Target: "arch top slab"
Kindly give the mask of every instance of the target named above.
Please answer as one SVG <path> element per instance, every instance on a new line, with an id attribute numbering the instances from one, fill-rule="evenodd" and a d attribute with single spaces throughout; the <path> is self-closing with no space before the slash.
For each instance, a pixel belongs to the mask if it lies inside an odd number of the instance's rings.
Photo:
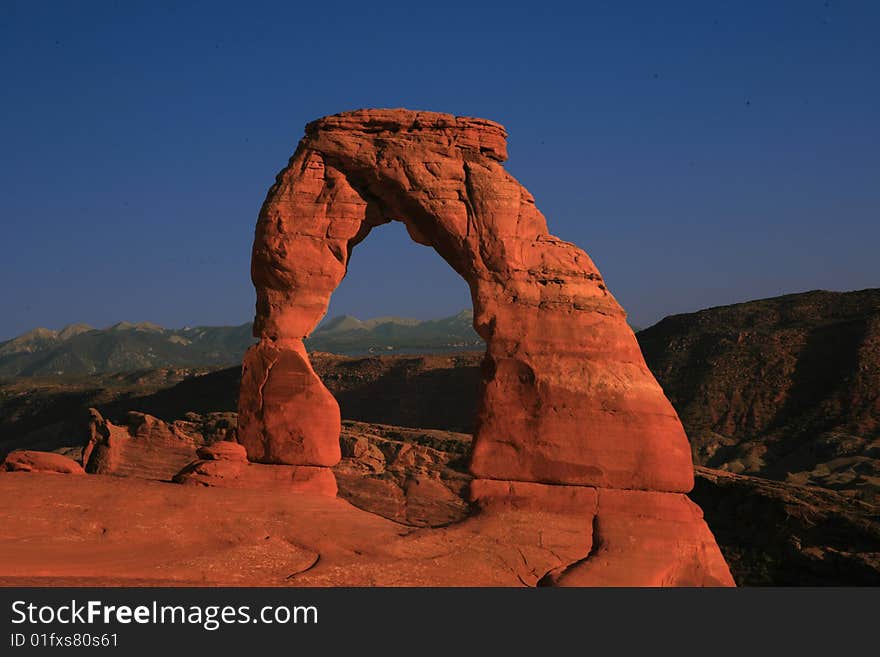
<path id="1" fill-rule="evenodd" d="M 240 400 L 239 435 L 252 461 L 331 466 L 339 459 L 339 407 L 311 368 L 302 343 L 326 313 L 330 297 L 345 275 L 353 249 L 375 227 L 392 220 L 403 221 L 415 241 L 432 247 L 469 283 L 474 309 L 474 326 L 487 343 L 471 468 L 478 478 L 611 488 L 687 492 L 693 484 L 690 448 L 678 417 L 646 365 L 625 316 L 589 256 L 578 247 L 552 236 L 531 194 L 502 167 L 507 155 L 505 128 L 492 121 L 438 113 L 403 110 L 357 110 L 310 122 L 291 160 L 270 189 L 258 218 L 252 256 L 252 278 L 257 291 L 255 334 L 260 340 L 246 355 Z"/>

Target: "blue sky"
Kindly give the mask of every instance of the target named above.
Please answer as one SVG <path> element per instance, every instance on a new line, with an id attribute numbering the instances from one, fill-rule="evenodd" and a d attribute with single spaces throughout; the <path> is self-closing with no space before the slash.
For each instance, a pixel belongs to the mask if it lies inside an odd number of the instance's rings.
<path id="1" fill-rule="evenodd" d="M 880 2 L 704 2 L 460 3 L 68 3 L 3 2 L 0 6 L 0 144 L 0 215 L 2 219 L 0 340 L 39 325 L 54 328 L 80 321 L 102 326 L 121 320 L 151 321 L 170 326 L 240 323 L 252 318 L 254 297 L 248 272 L 253 225 L 267 189 L 296 146 L 307 120 L 357 107 L 407 107 L 486 117 L 502 122 L 510 132 L 508 169 L 533 193 L 553 232 L 590 253 L 635 324 L 648 325 L 667 314 L 814 288 L 845 290 L 880 286 L 880 83 Z M 466 286 L 432 251 L 408 241 L 400 225 L 382 226 L 355 250 L 349 276 L 332 299 L 331 314 L 443 316 L 469 305 Z"/>

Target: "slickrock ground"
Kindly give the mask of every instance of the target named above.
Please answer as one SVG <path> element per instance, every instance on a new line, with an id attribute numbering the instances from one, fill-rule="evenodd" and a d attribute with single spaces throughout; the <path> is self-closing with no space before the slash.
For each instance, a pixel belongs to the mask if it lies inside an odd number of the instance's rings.
<path id="1" fill-rule="evenodd" d="M 421 529 L 403 525 L 355 507 L 342 499 L 300 492 L 284 494 L 278 490 L 198 487 L 103 475 L 76 476 L 30 473 L 0 474 L 0 497 L 19 501 L 0 509 L 0 585 L 241 585 L 292 586 L 329 585 L 518 586 L 544 584 L 578 584 L 591 559 L 610 560 L 618 549 L 628 546 L 633 528 L 657 524 L 641 500 L 610 500 L 614 522 L 603 529 L 602 505 L 596 521 L 596 505 L 568 499 L 553 500 L 560 487 L 544 487 L 539 508 L 505 495 L 504 502 L 447 527 Z M 646 560 L 639 571 L 606 569 L 607 584 L 723 584 L 696 566 L 703 553 L 703 545 L 661 537 L 645 546 L 663 556 L 661 565 Z M 685 528 L 698 520 L 698 512 L 683 499 L 673 521 Z"/>
<path id="2" fill-rule="evenodd" d="M 175 436 L 179 426 L 209 430 L 214 425 L 194 419 L 174 425 L 136 413 L 132 427 L 112 425 L 95 414 L 89 427 L 94 434 L 108 429 L 125 447 L 113 454 L 117 476 L 98 474 L 78 476 L 15 471 L 0 474 L 0 494 L 18 502 L 0 511 L 0 585 L 251 585 L 280 586 L 339 585 L 506 586 L 571 585 L 709 585 L 730 583 L 728 572 L 695 504 L 680 495 L 655 496 L 648 492 L 471 480 L 464 458 L 472 440 L 468 434 L 346 422 L 340 441 L 343 459 L 334 469 L 340 489 L 338 499 L 320 488 L 285 487 L 279 476 L 295 467 L 246 463 L 242 446 L 221 439 L 226 433 Z M 193 462 L 176 478 L 187 486 L 156 480 L 180 455 L 180 444 L 191 445 Z M 39 456 L 76 463 L 54 453 L 34 453 Z M 639 555 L 633 559 L 633 537 L 639 536 Z M 477 504 L 468 485 L 480 486 Z M 254 470 L 242 477 L 241 468 Z"/>
<path id="3" fill-rule="evenodd" d="M 800 486 L 697 467 L 695 489 L 689 496 L 700 505 L 738 585 L 880 585 L 880 507 L 812 486 Z M 344 423 L 343 460 L 335 469 L 342 497 L 359 507 L 411 525 L 438 524 L 465 517 L 467 509 L 460 497 L 469 478 L 459 455 L 466 453 L 470 435 L 348 422 Z M 431 482 L 431 486 L 411 486 L 413 469 L 394 457 L 399 453 L 410 454 L 405 463 L 420 463 L 414 478 Z M 359 450 L 345 447 L 358 444 Z"/>
<path id="4" fill-rule="evenodd" d="M 696 487 L 690 496 L 700 504 L 739 585 L 868 584 L 880 582 L 880 509 L 830 491 L 697 468 Z M 361 510 L 396 522 L 401 532 L 414 528 L 439 527 L 464 520 L 474 511 L 467 499 L 468 476 L 463 457 L 472 438 L 466 434 L 345 421 L 341 441 L 342 461 L 334 468 L 341 498 Z M 23 539 L 32 551 L 61 540 L 77 547 L 72 553 L 81 566 L 72 580 L 66 580 L 72 563 L 53 561 L 63 550 L 45 552 L 38 558 L 44 568 L 23 564 L 26 580 L 7 579 L 18 572 L 18 565 L 10 562 L 1 582 L 83 582 L 97 561 L 129 563 L 124 540 L 112 541 L 96 533 L 83 544 L 82 527 L 66 539 L 52 532 L 52 519 L 58 508 L 76 507 L 96 524 L 121 522 L 113 515 L 124 511 L 112 505 L 83 503 L 79 488 L 53 479 L 66 479 L 65 475 L 50 475 L 2 481 L 6 475 L 0 475 L 0 492 L 21 491 L 23 504 L 8 510 L 0 525 L 0 558 Z M 241 550 L 260 560 L 268 556 L 240 548 L 238 530 L 223 539 L 222 530 L 237 523 L 250 523 L 256 519 L 286 513 L 287 504 L 276 494 L 270 499 L 261 489 L 223 488 L 216 498 L 178 490 L 196 488 L 127 478 L 90 475 L 76 478 L 79 486 L 104 488 L 108 497 L 118 496 L 142 517 L 151 516 L 162 502 L 142 493 L 141 484 L 151 484 L 144 490 L 159 491 L 173 508 L 187 508 L 198 517 L 222 512 L 221 533 L 189 537 L 191 550 L 200 551 L 202 564 L 225 563 Z M 210 568 L 211 575 L 187 573 L 182 565 L 171 583 L 205 577 L 204 583 L 278 583 L 252 564 L 251 569 L 230 579 L 230 572 Z M 173 532 L 178 542 L 203 525 L 188 529 L 185 512 L 173 512 L 163 532 Z M 173 552 L 164 546 L 137 567 L 166 572 L 163 560 L 173 561 Z M 205 507 L 215 499 L 225 500 L 238 491 L 244 498 L 258 500 L 236 512 L 223 500 L 214 510 Z M 154 574 L 137 571 L 138 581 L 116 573 L 104 583 L 159 583 Z M 127 528 L 124 536 L 153 531 L 148 524 L 141 528 Z M 213 449 L 228 452 L 227 443 L 216 442 Z M 545 573 L 543 584 L 554 582 L 555 573 Z M 274 526 L 277 518 L 258 522 Z M 288 563 L 278 556 L 280 571 Z M 193 458 L 206 456 L 203 448 Z M 282 585 L 298 583 L 295 577 Z M 291 526 L 287 535 L 299 531 Z"/>

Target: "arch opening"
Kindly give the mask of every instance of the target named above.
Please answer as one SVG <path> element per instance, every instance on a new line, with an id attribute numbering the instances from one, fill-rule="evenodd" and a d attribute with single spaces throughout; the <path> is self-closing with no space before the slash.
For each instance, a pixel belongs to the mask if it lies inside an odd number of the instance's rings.
<path id="1" fill-rule="evenodd" d="M 343 426 L 342 457 L 347 456 L 346 443 L 355 440 L 355 433 L 379 430 L 359 423 L 405 427 L 413 440 L 452 447 L 458 464 L 466 454 L 472 439 L 479 397 L 480 365 L 485 353 L 485 342 L 474 332 L 472 305 L 467 284 L 442 258 L 414 241 L 401 220 L 393 220 L 373 228 L 350 252 L 346 274 L 331 296 L 328 312 L 305 343 L 313 369 L 338 402 Z"/>
<path id="2" fill-rule="evenodd" d="M 371 320 L 375 318 L 403 318 L 422 321 L 445 318 L 473 308 L 470 291 L 465 280 L 456 272 L 433 249 L 414 240 L 402 220 L 392 219 L 386 223 L 375 226 L 357 242 L 350 241 L 345 275 L 331 296 L 327 312 L 321 321 L 316 332 L 327 322 L 341 316 L 352 316 L 360 320 Z"/>

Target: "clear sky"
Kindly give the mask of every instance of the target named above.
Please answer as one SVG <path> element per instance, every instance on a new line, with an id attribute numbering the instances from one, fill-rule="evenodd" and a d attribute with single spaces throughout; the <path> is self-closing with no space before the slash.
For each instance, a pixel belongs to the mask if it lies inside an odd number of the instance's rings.
<path id="1" fill-rule="evenodd" d="M 241 323 L 252 318 L 254 294 L 247 274 L 254 223 L 266 191 L 294 149 L 307 120 L 357 107 L 408 107 L 492 118 L 510 132 L 508 169 L 534 194 L 554 233 L 581 246 L 593 257 L 635 324 L 648 325 L 667 314 L 814 288 L 846 290 L 880 285 L 880 3 L 872 1 L 655 2 L 383 2 L 330 3 L 20 2 L 0 1 L 0 208 L 3 230 L 0 252 L 0 340 L 40 325 L 55 328 L 77 321 L 103 326 L 122 320 L 154 322 L 169 326 Z M 434 252 L 408 241 L 400 225 L 383 226 L 355 251 L 349 276 L 333 299 L 331 314 L 437 317 L 468 306 L 467 288 Z"/>

